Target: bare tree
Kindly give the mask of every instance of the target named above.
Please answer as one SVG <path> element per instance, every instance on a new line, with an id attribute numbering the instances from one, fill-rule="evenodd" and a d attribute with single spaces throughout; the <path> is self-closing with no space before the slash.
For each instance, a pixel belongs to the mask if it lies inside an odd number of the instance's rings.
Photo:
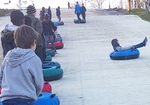
<path id="1" fill-rule="evenodd" d="M 103 2 L 107 0 L 87 0 L 87 2 L 89 2 L 92 8 L 102 9 L 100 8 L 102 8 L 102 4 L 105 3 Z"/>

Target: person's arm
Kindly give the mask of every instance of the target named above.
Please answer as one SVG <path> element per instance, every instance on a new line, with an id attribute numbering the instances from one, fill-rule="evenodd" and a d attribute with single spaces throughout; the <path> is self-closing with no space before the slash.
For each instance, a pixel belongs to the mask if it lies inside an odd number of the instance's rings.
<path id="1" fill-rule="evenodd" d="M 84 7 L 85 9 L 85 13 L 86 11 L 86 7 Z"/>
<path id="2" fill-rule="evenodd" d="M 4 61 L 2 63 L 0 70 L 0 87 L 2 87 L 2 82 L 3 74 L 4 66 L 5 58 Z"/>
<path id="3" fill-rule="evenodd" d="M 30 72 L 32 73 L 34 81 L 35 89 L 36 87 L 36 92 L 37 96 L 40 94 L 43 88 L 44 81 L 43 74 L 42 63 L 40 59 L 36 59 L 36 63 L 34 63 L 34 70 L 33 68 Z"/>
<path id="4" fill-rule="evenodd" d="M 52 27 L 55 32 L 57 29 L 57 28 L 54 24 L 54 22 L 52 22 Z"/>
<path id="5" fill-rule="evenodd" d="M 76 15 L 77 6 L 75 4 L 75 11 L 74 11 Z"/>
<path id="6" fill-rule="evenodd" d="M 40 34 L 42 34 L 43 30 L 41 22 L 38 18 L 36 21 L 35 28 L 35 30 Z"/>

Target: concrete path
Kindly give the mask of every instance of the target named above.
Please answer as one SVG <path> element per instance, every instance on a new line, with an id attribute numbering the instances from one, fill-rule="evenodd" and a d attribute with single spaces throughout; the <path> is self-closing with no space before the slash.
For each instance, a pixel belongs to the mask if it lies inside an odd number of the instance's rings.
<path id="1" fill-rule="evenodd" d="M 62 105 L 150 105 L 150 55 L 149 51 L 150 47 L 149 41 L 147 46 L 140 49 L 140 56 L 138 59 L 117 61 L 109 59 L 109 55 L 113 50 L 110 42 L 113 38 L 117 38 L 122 46 L 126 46 L 136 44 L 142 41 L 146 35 L 149 40 L 150 38 L 150 23 L 145 21 L 134 15 L 103 15 L 97 11 L 97 13 L 90 10 L 87 11 L 87 24 L 74 24 L 73 20 L 77 17 L 73 14 L 75 10 L 62 9 L 62 19 L 66 25 L 62 26 L 58 26 L 58 30 L 63 39 L 65 45 L 63 49 L 58 50 L 58 54 L 54 57 L 53 56 L 53 61 L 59 62 L 64 70 L 64 75 L 62 79 L 55 81 L 50 82 L 53 89 L 53 93 L 56 93 L 60 99 Z M 3 27 L 4 23 L 0 20 L 0 30 Z M 0 18 L 5 20 L 7 22 L 6 18 Z M 57 20 L 54 16 L 54 21 Z M 53 12 L 55 16 L 55 9 Z"/>

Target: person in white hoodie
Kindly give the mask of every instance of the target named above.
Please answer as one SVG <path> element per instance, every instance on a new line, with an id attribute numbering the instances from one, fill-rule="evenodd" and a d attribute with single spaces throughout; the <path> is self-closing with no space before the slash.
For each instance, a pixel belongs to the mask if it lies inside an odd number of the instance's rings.
<path id="1" fill-rule="evenodd" d="M 40 59 L 35 53 L 36 43 L 38 36 L 37 32 L 32 28 L 29 26 L 25 25 L 21 25 L 14 33 L 14 41 L 16 45 L 16 48 L 13 49 L 8 52 L 5 57 L 2 63 L 0 73 L 0 85 L 2 89 L 1 94 L 1 100 L 3 105 L 34 105 L 34 101 L 37 100 L 38 97 L 42 90 L 43 86 L 43 76 L 42 63 Z"/>
<path id="2" fill-rule="evenodd" d="M 12 11 L 10 15 L 10 19 L 12 23 L 13 24 L 10 24 L 6 25 L 4 30 L 2 30 L 1 35 L 1 41 L 3 52 L 3 57 L 5 57 L 6 53 L 10 50 L 16 47 L 14 41 L 14 37 L 13 39 L 14 35 L 14 31 L 21 25 L 24 24 L 24 14 L 19 10 L 15 10 L 13 11 Z"/>

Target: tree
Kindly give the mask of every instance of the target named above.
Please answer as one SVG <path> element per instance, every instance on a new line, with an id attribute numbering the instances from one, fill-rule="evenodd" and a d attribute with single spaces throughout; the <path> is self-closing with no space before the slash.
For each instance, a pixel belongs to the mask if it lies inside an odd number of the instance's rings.
<path id="1" fill-rule="evenodd" d="M 92 8 L 102 9 L 100 8 L 102 8 L 102 4 L 105 3 L 103 2 L 107 0 L 87 0 L 87 2 L 89 2 Z"/>

